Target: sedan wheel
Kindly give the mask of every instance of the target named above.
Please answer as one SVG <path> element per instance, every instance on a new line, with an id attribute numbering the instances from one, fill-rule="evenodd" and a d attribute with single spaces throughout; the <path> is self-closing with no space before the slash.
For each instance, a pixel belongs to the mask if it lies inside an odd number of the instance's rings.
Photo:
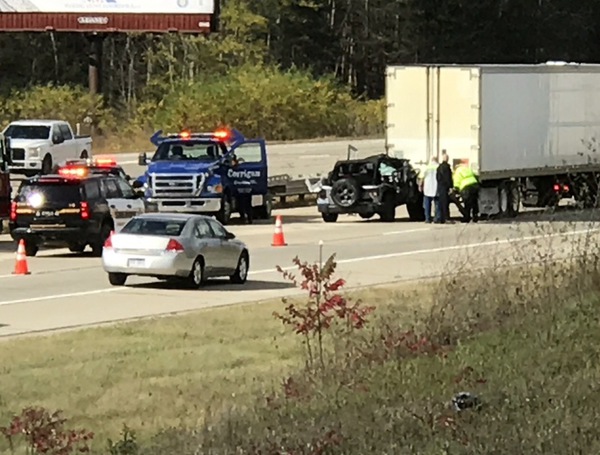
<path id="1" fill-rule="evenodd" d="M 238 261 L 238 265 L 236 270 L 234 274 L 230 277 L 230 281 L 235 284 L 244 284 L 247 280 L 248 273 L 249 267 L 249 260 L 248 255 L 245 251 L 240 257 Z"/>
<path id="2" fill-rule="evenodd" d="M 190 275 L 190 285 L 196 288 L 201 288 L 205 281 L 204 272 L 204 265 L 202 259 L 196 259 L 192 267 Z"/>

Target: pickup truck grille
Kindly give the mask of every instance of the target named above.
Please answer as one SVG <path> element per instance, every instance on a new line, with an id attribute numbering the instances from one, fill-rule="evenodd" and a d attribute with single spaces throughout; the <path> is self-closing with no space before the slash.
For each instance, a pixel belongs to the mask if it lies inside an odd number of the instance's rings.
<path id="1" fill-rule="evenodd" d="M 153 198 L 186 198 L 199 197 L 203 189 L 206 178 L 206 174 L 156 174 L 150 174 L 150 186 Z"/>
<path id="2" fill-rule="evenodd" d="M 24 160 L 25 158 L 25 150 L 20 148 L 13 148 L 11 149 L 12 153 L 12 159 L 15 160 Z"/>

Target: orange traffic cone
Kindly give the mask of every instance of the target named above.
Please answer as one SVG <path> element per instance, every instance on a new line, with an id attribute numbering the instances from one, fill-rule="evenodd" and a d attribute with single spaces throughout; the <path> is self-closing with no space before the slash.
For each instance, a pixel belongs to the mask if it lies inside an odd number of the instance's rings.
<path id="1" fill-rule="evenodd" d="M 277 247 L 278 246 L 287 246 L 287 244 L 284 237 L 282 226 L 282 220 L 281 215 L 277 215 L 276 219 L 275 228 L 272 245 L 273 246 Z"/>
<path id="2" fill-rule="evenodd" d="M 19 242 L 17 251 L 16 258 L 15 268 L 13 274 L 16 275 L 29 275 L 30 273 L 28 267 L 26 256 L 25 243 L 22 238 Z"/>

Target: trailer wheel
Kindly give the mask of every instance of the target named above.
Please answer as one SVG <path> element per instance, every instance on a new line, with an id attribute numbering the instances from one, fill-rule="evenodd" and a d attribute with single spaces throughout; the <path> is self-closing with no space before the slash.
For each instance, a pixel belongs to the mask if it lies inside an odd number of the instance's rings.
<path id="1" fill-rule="evenodd" d="M 521 193 L 519 185 L 515 182 L 511 182 L 509 189 L 509 209 L 508 216 L 512 218 L 517 216 L 520 212 L 521 198 Z"/>

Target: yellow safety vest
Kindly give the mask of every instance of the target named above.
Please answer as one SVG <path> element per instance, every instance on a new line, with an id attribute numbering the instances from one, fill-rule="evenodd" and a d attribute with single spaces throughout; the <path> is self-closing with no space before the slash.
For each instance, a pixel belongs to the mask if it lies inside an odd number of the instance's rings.
<path id="1" fill-rule="evenodd" d="M 478 183 L 478 180 L 475 174 L 470 167 L 464 165 L 460 165 L 455 171 L 453 177 L 454 186 L 461 192 L 465 187 Z"/>

